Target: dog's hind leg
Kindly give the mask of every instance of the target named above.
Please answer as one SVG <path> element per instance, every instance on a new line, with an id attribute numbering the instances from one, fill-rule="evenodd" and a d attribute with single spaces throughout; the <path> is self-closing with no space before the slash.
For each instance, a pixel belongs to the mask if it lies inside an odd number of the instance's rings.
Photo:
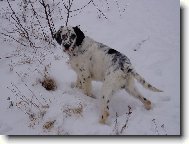
<path id="1" fill-rule="evenodd" d="M 113 97 L 114 92 L 115 92 L 121 88 L 122 83 L 126 82 L 121 78 L 123 77 L 120 77 L 120 73 L 119 72 L 115 72 L 113 73 L 107 77 L 106 77 L 102 87 L 101 96 L 101 114 L 100 123 L 106 123 L 107 119 L 109 115 L 110 102 L 112 95 Z"/>
<path id="2" fill-rule="evenodd" d="M 143 103 L 145 108 L 148 110 L 152 109 L 151 108 L 151 101 L 142 96 L 135 85 L 134 84 L 134 80 L 132 76 L 131 75 L 128 79 L 128 83 L 125 88 L 128 93 L 133 96 L 137 98 Z"/>
<path id="3" fill-rule="evenodd" d="M 112 90 L 111 87 L 110 87 L 104 83 L 102 87 L 101 97 L 100 102 L 101 112 L 100 123 L 104 123 L 102 124 L 106 123 L 107 119 L 109 115 L 109 110 L 110 98 L 112 94 Z"/>
<path id="4" fill-rule="evenodd" d="M 80 89 L 82 88 L 82 84 L 80 78 L 79 80 L 79 76 L 77 76 L 77 78 L 75 86 L 76 87 Z"/>

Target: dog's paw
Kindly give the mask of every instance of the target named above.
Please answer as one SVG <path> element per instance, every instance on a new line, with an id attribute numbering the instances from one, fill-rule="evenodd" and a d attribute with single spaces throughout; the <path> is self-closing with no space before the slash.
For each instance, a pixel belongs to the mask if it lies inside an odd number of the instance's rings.
<path id="1" fill-rule="evenodd" d="M 71 82 L 71 86 L 70 84 L 71 88 L 77 88 L 81 89 L 81 85 L 74 83 L 76 82 Z"/>
<path id="2" fill-rule="evenodd" d="M 107 119 L 109 115 L 109 114 L 106 110 L 101 117 L 99 121 L 99 123 L 104 124 L 108 123 L 107 122 Z"/>
<path id="3" fill-rule="evenodd" d="M 93 97 L 92 93 L 88 92 L 84 92 L 84 94 L 90 97 Z"/>
<path id="4" fill-rule="evenodd" d="M 147 100 L 145 104 L 144 105 L 146 109 L 146 110 L 150 110 L 151 108 L 151 101 Z"/>

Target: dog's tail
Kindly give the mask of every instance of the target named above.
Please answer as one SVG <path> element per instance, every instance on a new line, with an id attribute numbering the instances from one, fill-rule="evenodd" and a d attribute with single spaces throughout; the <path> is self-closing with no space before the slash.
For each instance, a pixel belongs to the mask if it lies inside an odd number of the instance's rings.
<path id="1" fill-rule="evenodd" d="M 143 76 L 141 76 L 133 69 L 130 71 L 132 75 L 138 82 L 142 84 L 143 87 L 152 91 L 157 92 L 163 92 L 163 91 L 156 88 L 144 80 L 145 79 L 141 77 Z"/>

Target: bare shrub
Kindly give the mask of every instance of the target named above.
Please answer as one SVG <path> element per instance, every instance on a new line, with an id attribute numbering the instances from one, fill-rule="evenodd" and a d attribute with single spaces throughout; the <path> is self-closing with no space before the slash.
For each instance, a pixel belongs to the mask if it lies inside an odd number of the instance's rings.
<path id="1" fill-rule="evenodd" d="M 167 135 L 167 131 L 165 125 L 166 124 L 161 124 L 161 126 L 158 124 L 156 119 L 154 119 L 156 118 L 152 119 L 152 125 L 154 128 L 156 135 Z M 162 132 L 160 132 L 161 129 Z"/>
<path id="2" fill-rule="evenodd" d="M 40 82 L 44 88 L 48 91 L 53 91 L 57 89 L 57 85 L 55 80 L 52 78 L 51 79 L 51 75 L 50 77 L 47 69 L 47 67 L 49 67 L 49 65 L 47 66 L 45 66 L 44 72 L 45 73 L 41 75 L 43 75 L 43 79 L 41 80 L 40 81 Z"/>
<path id="3" fill-rule="evenodd" d="M 123 124 L 120 131 L 118 119 L 118 115 L 116 112 L 116 116 L 115 123 L 113 131 L 115 132 L 115 135 L 122 135 L 125 130 L 127 129 L 128 125 L 129 119 L 132 113 L 131 108 L 132 107 L 128 106 L 128 112 L 126 114 L 126 120 L 124 124 L 124 126 Z"/>
<path id="4" fill-rule="evenodd" d="M 27 94 L 23 93 L 20 87 L 13 83 L 12 82 L 10 87 L 7 87 L 14 96 L 14 97 L 11 98 L 9 97 L 6 99 L 9 100 L 10 104 L 9 108 L 15 107 L 22 111 L 23 112 L 27 115 L 30 121 L 29 123 L 29 127 L 33 127 L 37 124 L 38 124 L 41 119 L 42 121 L 42 119 L 46 113 L 47 109 L 48 111 L 49 106 L 48 102 L 44 99 L 42 97 L 38 97 L 33 90 L 29 88 L 27 84 L 24 84 L 25 87 L 30 94 L 26 95 Z"/>

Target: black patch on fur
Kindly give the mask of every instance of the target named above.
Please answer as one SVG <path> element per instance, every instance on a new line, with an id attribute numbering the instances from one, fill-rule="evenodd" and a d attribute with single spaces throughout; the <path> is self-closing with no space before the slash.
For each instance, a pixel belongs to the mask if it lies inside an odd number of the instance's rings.
<path id="1" fill-rule="evenodd" d="M 109 107 L 107 106 L 108 111 L 109 109 Z"/>
<path id="2" fill-rule="evenodd" d="M 86 70 L 82 67 L 79 68 L 79 69 L 81 72 Z"/>
<path id="3" fill-rule="evenodd" d="M 124 65 L 127 64 L 131 64 L 129 59 L 124 55 L 116 50 L 112 49 L 109 49 L 107 52 L 107 54 L 112 56 L 112 60 L 114 67 L 114 71 L 119 70 L 117 69 L 121 69 L 123 72 L 125 69 Z"/>
<path id="4" fill-rule="evenodd" d="M 59 31 L 55 33 L 54 37 L 58 44 L 61 45 L 62 43 L 62 39 L 60 33 L 61 35 L 61 31 L 59 29 Z"/>
<path id="5" fill-rule="evenodd" d="M 109 101 L 108 99 L 107 103 L 111 102 Z"/>
<path id="6" fill-rule="evenodd" d="M 118 52 L 119 51 L 117 51 L 113 49 L 109 49 L 108 52 L 108 54 L 114 54 Z"/>
<path id="7" fill-rule="evenodd" d="M 76 40 L 76 44 L 77 46 L 82 45 L 80 44 L 84 41 L 83 40 L 85 37 L 84 33 L 76 26 L 77 27 L 73 27 L 74 30 L 77 36 Z"/>
<path id="8" fill-rule="evenodd" d="M 125 85 L 121 86 L 122 89 L 126 88 L 125 87 Z"/>
<path id="9" fill-rule="evenodd" d="M 127 73 L 128 71 L 128 73 L 132 71 L 132 69 L 128 69 Z"/>
<path id="10" fill-rule="evenodd" d="M 152 87 L 149 83 L 148 86 L 148 88 L 151 88 Z"/>

